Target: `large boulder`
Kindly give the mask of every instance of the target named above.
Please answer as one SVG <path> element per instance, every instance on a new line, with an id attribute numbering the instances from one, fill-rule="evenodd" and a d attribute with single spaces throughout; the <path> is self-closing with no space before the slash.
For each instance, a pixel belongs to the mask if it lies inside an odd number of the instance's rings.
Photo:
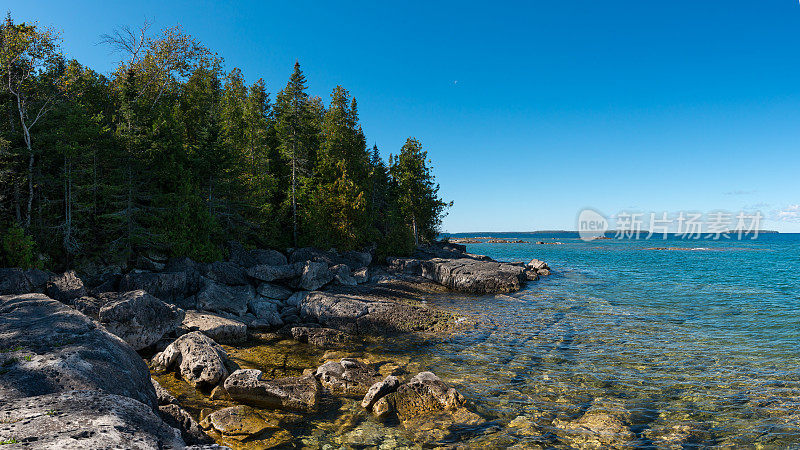
<path id="1" fill-rule="evenodd" d="M 217 261 L 207 265 L 204 272 L 204 276 L 209 279 L 221 284 L 233 286 L 244 285 L 248 284 L 247 274 L 244 268 L 232 262 L 221 261 Z"/>
<path id="2" fill-rule="evenodd" d="M 296 264 L 273 265 L 261 264 L 247 268 L 247 274 L 254 279 L 265 282 L 270 282 L 280 280 L 286 280 L 298 277 L 301 273 L 302 265 Z"/>
<path id="3" fill-rule="evenodd" d="M 344 358 L 339 361 L 330 361 L 317 368 L 315 375 L 325 389 L 333 395 L 357 398 L 363 398 L 374 384 L 381 381 L 381 376 L 374 368 L 357 360 L 349 358 Z"/>
<path id="4" fill-rule="evenodd" d="M 338 330 L 321 327 L 294 327 L 290 330 L 293 338 L 297 341 L 310 344 L 317 347 L 327 348 L 334 347 L 340 347 L 349 343 L 351 339 L 349 335 Z"/>
<path id="5" fill-rule="evenodd" d="M 228 286 L 206 279 L 202 289 L 198 292 L 196 297 L 198 309 L 220 312 L 229 312 L 241 316 L 247 312 L 248 303 L 255 298 L 255 290 L 251 285 L 241 286 Z"/>
<path id="6" fill-rule="evenodd" d="M 96 391 L 66 391 L 57 393 L 10 399 L 4 397 L 0 407 L 0 443 L 7 444 L 17 442 L 18 446 L 12 445 L 8 448 L 25 447 L 55 449 L 181 449 L 186 447 L 179 431 L 168 425 L 153 411 L 152 407 L 128 397 Z"/>
<path id="7" fill-rule="evenodd" d="M 257 319 L 256 324 L 262 327 L 271 326 L 279 326 L 283 324 L 279 310 L 279 303 L 275 300 L 262 297 L 259 297 L 249 302 L 249 309 Z"/>
<path id="8" fill-rule="evenodd" d="M 361 406 L 368 410 L 371 410 L 377 401 L 389 394 L 394 392 L 400 387 L 400 381 L 396 376 L 389 375 L 384 380 L 377 382 L 370 387 L 361 402 Z"/>
<path id="9" fill-rule="evenodd" d="M 366 267 L 370 265 L 372 261 L 372 257 L 371 253 L 367 252 L 353 251 L 348 251 L 341 254 L 341 261 L 348 266 L 354 271 Z"/>
<path id="10" fill-rule="evenodd" d="M 204 311 L 188 310 L 185 314 L 183 321 L 183 326 L 190 331 L 199 331 L 214 340 L 215 342 L 225 344 L 232 344 L 244 342 L 247 338 L 247 326 L 242 322 L 232 319 L 224 317 Z"/>
<path id="11" fill-rule="evenodd" d="M 228 443 L 235 448 L 288 448 L 294 439 L 289 432 L 281 428 L 273 421 L 267 421 L 252 408 L 245 405 L 238 405 L 217 410 L 210 414 L 201 422 L 201 426 L 208 430 L 221 434 L 223 442 Z"/>
<path id="12" fill-rule="evenodd" d="M 231 245 L 230 261 L 245 268 L 249 268 L 258 265 L 287 265 L 287 260 L 286 256 L 276 250 L 268 249 L 261 249 L 247 250 L 238 243 Z"/>
<path id="13" fill-rule="evenodd" d="M 183 379 L 199 387 L 213 387 L 226 379 L 234 365 L 229 359 L 226 351 L 209 337 L 198 331 L 194 331 L 181 336 L 172 343 L 162 352 L 155 355 L 152 360 L 152 364 L 155 369 L 162 371 L 167 371 L 177 366 Z"/>
<path id="14" fill-rule="evenodd" d="M 412 258 L 387 257 L 388 270 L 391 272 L 413 275 L 421 275 L 422 270 L 420 260 Z"/>
<path id="15" fill-rule="evenodd" d="M 422 372 L 413 377 L 409 382 L 398 387 L 394 396 L 395 406 L 398 416 L 403 420 L 411 419 L 426 415 L 455 411 L 463 406 L 465 402 L 462 396 L 454 389 L 450 387 L 434 374 L 430 372 Z"/>
<path id="16" fill-rule="evenodd" d="M 0 377 L 0 397 L 5 402 L 20 398 L 50 394 L 68 390 L 95 390 L 130 397 L 152 408 L 157 406 L 156 396 L 147 366 L 141 358 L 129 345 L 88 317 L 74 309 L 41 294 L 29 294 L 18 296 L 0 296 L 0 346 L 5 352 L 0 354 L 0 364 L 4 372 Z"/>
<path id="17" fill-rule="evenodd" d="M 60 275 L 54 276 L 48 282 L 46 288 L 46 292 L 49 297 L 64 303 L 71 304 L 74 299 L 87 295 L 87 290 L 82 281 L 74 271 L 69 271 Z"/>
<path id="18" fill-rule="evenodd" d="M 330 267 L 330 271 L 334 273 L 335 281 L 336 283 L 347 286 L 354 286 L 358 284 L 352 275 L 351 270 L 349 266 L 345 264 L 339 264 L 334 266 Z"/>
<path id="19" fill-rule="evenodd" d="M 459 292 L 482 294 L 508 293 L 518 291 L 527 279 L 524 267 L 513 264 L 494 261 L 486 261 L 469 258 L 449 259 L 435 258 L 421 261 L 422 276 Z"/>
<path id="20" fill-rule="evenodd" d="M 354 271 L 352 275 L 354 280 L 358 284 L 362 284 L 368 282 L 370 277 L 369 274 L 369 270 L 367 267 L 363 267 Z"/>
<path id="21" fill-rule="evenodd" d="M 166 302 L 173 303 L 179 302 L 185 298 L 192 295 L 197 292 L 199 285 L 199 275 L 192 269 L 182 271 L 157 273 L 145 272 L 133 272 L 123 275 L 119 283 L 119 290 L 124 291 L 143 290 L 156 297 Z"/>
<path id="22" fill-rule="evenodd" d="M 158 407 L 159 414 L 163 421 L 168 425 L 180 431 L 180 435 L 187 445 L 192 445 L 213 444 L 213 439 L 208 436 L 190 414 L 182 408 L 176 404 L 169 404 Z"/>
<path id="23" fill-rule="evenodd" d="M 383 290 L 366 286 L 359 286 L 335 291 L 316 291 L 298 296 L 300 315 L 304 321 L 318 323 L 325 327 L 337 329 L 353 334 L 376 332 L 389 332 L 430 331 L 445 328 L 456 321 L 455 317 L 447 313 L 435 309 L 392 300 Z"/>
<path id="24" fill-rule="evenodd" d="M 141 350 L 157 342 L 166 334 L 171 332 L 180 326 L 184 318 L 184 311 L 173 305 L 167 304 L 144 291 L 138 290 L 117 294 L 115 299 L 105 304 L 99 311 L 98 318 L 107 330 L 123 339 L 136 350 Z"/>
<path id="25" fill-rule="evenodd" d="M 303 290 L 313 291 L 325 285 L 333 280 L 335 275 L 329 268 L 327 263 L 319 262 L 307 261 L 303 266 L 299 282 L 298 283 L 298 287 Z"/>
<path id="26" fill-rule="evenodd" d="M 0 295 L 18 295 L 30 293 L 32 290 L 31 284 L 29 280 L 25 275 L 24 271 L 18 268 L 0 268 Z"/>
<path id="27" fill-rule="evenodd" d="M 298 377 L 288 377 L 271 380 L 262 378 L 262 371 L 255 369 L 240 369 L 233 373 L 226 379 L 224 387 L 228 394 L 234 401 L 260 407 L 271 408 L 279 408 L 304 412 L 316 411 L 320 396 L 320 389 L 318 381 L 313 376 L 309 375 Z"/>
<path id="28" fill-rule="evenodd" d="M 285 287 L 267 282 L 263 282 L 258 285 L 257 292 L 260 296 L 272 299 L 279 300 L 285 300 L 289 298 L 293 293 L 293 291 Z"/>

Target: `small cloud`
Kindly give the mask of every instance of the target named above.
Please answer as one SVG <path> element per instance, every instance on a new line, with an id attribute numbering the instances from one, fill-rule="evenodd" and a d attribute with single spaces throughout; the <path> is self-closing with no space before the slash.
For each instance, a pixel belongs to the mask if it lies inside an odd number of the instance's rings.
<path id="1" fill-rule="evenodd" d="M 749 195 L 755 194 L 757 192 L 754 190 L 735 190 L 733 191 L 729 191 L 724 193 L 724 195 L 734 196 Z"/>
<path id="2" fill-rule="evenodd" d="M 453 83 L 454 85 L 458 85 L 459 81 L 458 80 L 454 80 Z"/>
<path id="3" fill-rule="evenodd" d="M 772 216 L 773 220 L 781 221 L 786 222 L 795 222 L 800 223 L 800 204 L 794 204 L 781 209 L 777 209 L 772 211 Z"/>

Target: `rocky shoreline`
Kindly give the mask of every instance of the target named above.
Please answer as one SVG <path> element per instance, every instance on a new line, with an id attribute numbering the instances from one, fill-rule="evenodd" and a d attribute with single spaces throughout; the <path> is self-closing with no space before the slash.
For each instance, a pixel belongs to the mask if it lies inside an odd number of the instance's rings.
<path id="1" fill-rule="evenodd" d="M 36 270 L 0 269 L 0 398 L 0 442 L 13 446 L 45 448 L 185 448 L 212 448 L 220 444 L 235 448 L 261 448 L 290 446 L 294 439 L 289 429 L 310 414 L 325 413 L 338 398 L 359 399 L 361 407 L 383 420 L 396 421 L 423 442 L 436 441 L 451 426 L 472 426 L 484 420 L 468 408 L 468 401 L 439 377 L 413 365 L 354 359 L 342 352 L 366 337 L 414 333 L 451 333 L 471 325 L 471 319 L 433 308 L 420 301 L 421 296 L 452 291 L 479 294 L 516 292 L 528 281 L 550 273 L 546 264 L 536 259 L 527 264 L 499 262 L 466 252 L 465 246 L 443 243 L 418 249 L 413 258 L 388 258 L 387 265 L 373 263 L 371 253 L 323 251 L 307 248 L 282 253 L 272 250 L 248 250 L 232 244 L 229 260 L 200 265 L 188 259 L 147 262 L 145 269 L 82 278 L 73 272 L 58 275 Z M 274 345 L 287 342 L 320 350 L 319 365 L 309 358 L 286 368 L 292 352 L 263 354 Z M 283 357 L 282 367 L 273 360 Z"/>

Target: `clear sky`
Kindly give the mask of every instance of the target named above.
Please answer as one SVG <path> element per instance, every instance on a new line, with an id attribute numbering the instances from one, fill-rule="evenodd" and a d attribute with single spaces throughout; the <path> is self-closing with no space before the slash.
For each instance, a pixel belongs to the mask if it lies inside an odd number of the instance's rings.
<path id="1" fill-rule="evenodd" d="M 446 231 L 522 231 L 542 229 L 574 229 L 577 211 L 588 206 L 610 215 L 624 209 L 659 212 L 757 209 L 776 220 L 762 223 L 762 228 L 800 232 L 800 70 L 800 5 L 797 0 L 678 0 L 666 1 L 620 0 L 596 1 L 455 2 L 149 1 L 122 2 L 13 0 L 4 2 L 17 21 L 35 21 L 62 29 L 65 53 L 102 72 L 110 72 L 116 57 L 96 42 L 117 25 L 139 25 L 148 17 L 159 28 L 178 24 L 225 58 L 227 68 L 239 67 L 250 82 L 263 77 L 273 94 L 285 85 L 295 59 L 299 59 L 308 78 L 311 93 L 327 100 L 333 87 L 341 83 L 358 98 L 362 124 L 370 145 L 377 143 L 384 155 L 398 151 L 407 136 L 417 136 L 429 152 L 445 199 L 456 201 L 443 226 Z"/>

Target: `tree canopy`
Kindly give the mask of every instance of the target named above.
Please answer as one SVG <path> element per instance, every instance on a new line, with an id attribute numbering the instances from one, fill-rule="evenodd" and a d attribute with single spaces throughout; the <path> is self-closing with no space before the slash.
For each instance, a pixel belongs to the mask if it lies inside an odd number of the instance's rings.
<path id="1" fill-rule="evenodd" d="M 413 137 L 386 163 L 375 144 L 370 150 L 360 124 L 356 99 L 341 85 L 333 89 L 327 107 L 321 98 L 309 95 L 306 77 L 297 61 L 285 86 L 272 98 L 263 79 L 248 85 L 240 69 L 225 70 L 225 61 L 177 26 L 151 35 L 148 24 L 139 29 L 121 28 L 102 38 L 121 56 L 118 68 L 106 76 L 61 56 L 58 33 L 35 24 L 15 23 L 9 14 L 0 27 L 0 101 L 8 119 L 0 122 L 0 264 L 59 268 L 110 265 L 125 267 L 143 255 L 186 256 L 205 262 L 223 257 L 228 242 L 234 240 L 252 247 L 314 246 L 341 250 L 375 248 L 380 255 L 409 253 L 416 244 L 435 239 L 448 204 L 441 200 L 427 153 Z"/>

